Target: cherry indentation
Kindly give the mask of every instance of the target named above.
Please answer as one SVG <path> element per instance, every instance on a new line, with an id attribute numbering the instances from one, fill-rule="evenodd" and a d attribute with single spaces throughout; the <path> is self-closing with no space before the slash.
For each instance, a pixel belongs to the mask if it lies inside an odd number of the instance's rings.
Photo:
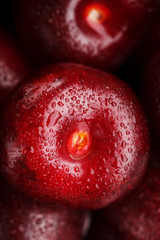
<path id="1" fill-rule="evenodd" d="M 70 156 L 74 159 L 80 159 L 86 156 L 90 151 L 91 143 L 91 139 L 90 135 L 88 131 L 84 131 L 80 130 L 79 131 L 75 131 L 69 138 L 67 145 Z"/>
<path id="2" fill-rule="evenodd" d="M 93 23 L 98 24 L 102 24 L 108 19 L 110 15 L 110 11 L 109 10 L 105 5 L 101 4 L 97 4 L 99 3 L 95 4 L 91 4 L 89 5 L 85 8 L 84 15 L 86 20 L 89 24 Z"/>

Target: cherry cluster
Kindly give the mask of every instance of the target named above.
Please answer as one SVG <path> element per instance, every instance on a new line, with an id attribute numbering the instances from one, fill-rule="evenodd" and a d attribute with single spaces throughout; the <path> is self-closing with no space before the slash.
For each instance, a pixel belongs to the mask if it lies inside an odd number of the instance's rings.
<path id="1" fill-rule="evenodd" d="M 0 159 L 0 240 L 160 240 L 160 151 L 158 146 L 160 142 L 160 49 L 159 45 L 160 37 L 160 2 L 156 0 L 11 0 L 1 5 L 0 30 Z"/>

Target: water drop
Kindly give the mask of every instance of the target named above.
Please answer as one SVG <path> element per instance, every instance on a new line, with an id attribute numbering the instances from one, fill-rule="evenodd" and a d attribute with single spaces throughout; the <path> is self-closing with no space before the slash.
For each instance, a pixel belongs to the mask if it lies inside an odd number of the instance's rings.
<path id="1" fill-rule="evenodd" d="M 30 152 L 33 153 L 34 153 L 34 147 L 30 147 Z"/>
<path id="2" fill-rule="evenodd" d="M 132 148 L 128 148 L 128 152 L 131 153 L 132 153 L 133 149 L 132 151 Z"/>
<path id="3" fill-rule="evenodd" d="M 49 130 L 50 133 L 53 133 L 53 129 L 51 127 Z"/>
<path id="4" fill-rule="evenodd" d="M 64 99 L 64 95 L 63 93 L 60 97 L 61 100 Z"/>
<path id="5" fill-rule="evenodd" d="M 65 98 L 65 102 L 67 102 L 68 104 L 69 100 L 68 98 L 67 98 Z"/>
<path id="6" fill-rule="evenodd" d="M 130 168 L 126 165 L 124 168 L 125 171 L 128 171 L 129 169 Z"/>
<path id="7" fill-rule="evenodd" d="M 96 185 L 95 185 L 98 190 L 99 188 L 98 184 L 97 183 Z"/>
<path id="8" fill-rule="evenodd" d="M 110 104 L 114 107 L 116 107 L 118 105 L 114 102 L 113 102 Z"/>
<path id="9" fill-rule="evenodd" d="M 137 122 L 136 116 L 133 114 L 132 119 L 134 124 L 138 123 Z"/>
<path id="10" fill-rule="evenodd" d="M 71 108 L 68 110 L 68 114 L 71 116 L 75 115 L 74 114 L 74 110 L 75 109 Z"/>
<path id="11" fill-rule="evenodd" d="M 125 126 L 126 125 L 122 122 L 121 121 L 120 125 L 123 129 Z"/>
<path id="12" fill-rule="evenodd" d="M 72 101 L 76 101 L 77 100 L 77 96 L 76 98 L 75 96 L 71 98 Z"/>
<path id="13" fill-rule="evenodd" d="M 126 146 L 126 142 L 124 141 L 122 141 L 121 146 L 123 148 L 127 147 Z"/>
<path id="14" fill-rule="evenodd" d="M 122 132 L 121 131 L 117 131 L 119 132 L 117 133 L 119 137 L 122 137 Z"/>
<path id="15" fill-rule="evenodd" d="M 108 99 L 105 99 L 105 105 L 108 106 Z"/>
<path id="16" fill-rule="evenodd" d="M 56 125 L 58 121 L 62 116 L 59 111 L 56 111 L 56 110 L 50 114 L 47 120 L 47 121 L 46 125 L 47 123 L 47 127 L 52 127 Z"/>
<path id="17" fill-rule="evenodd" d="M 80 171 L 78 166 L 75 166 L 74 169 L 75 172 L 79 172 Z"/>
<path id="18" fill-rule="evenodd" d="M 56 103 L 54 101 L 52 104 L 52 108 L 55 108 L 56 107 Z"/>
<path id="19" fill-rule="evenodd" d="M 123 155 L 121 154 L 122 163 L 123 162 L 127 162 L 128 160 L 129 159 L 125 156 L 127 155 Z"/>
<path id="20" fill-rule="evenodd" d="M 131 132 L 127 130 L 126 133 L 126 135 L 129 135 L 130 133 Z"/>
<path id="21" fill-rule="evenodd" d="M 77 93 L 71 89 L 70 89 L 68 90 L 70 94 L 75 95 Z"/>
<path id="22" fill-rule="evenodd" d="M 93 176 L 94 174 L 95 173 L 93 169 L 92 168 L 90 172 Z"/>
<path id="23" fill-rule="evenodd" d="M 61 107 L 65 106 L 64 105 L 61 101 L 57 103 L 59 104 L 58 105 Z"/>

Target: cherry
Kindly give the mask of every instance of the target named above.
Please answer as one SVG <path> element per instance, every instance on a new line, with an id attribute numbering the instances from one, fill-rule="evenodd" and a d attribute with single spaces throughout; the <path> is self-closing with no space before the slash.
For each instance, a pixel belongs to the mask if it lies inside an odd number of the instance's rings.
<path id="1" fill-rule="evenodd" d="M 159 215 L 160 197 L 160 181 L 159 170 L 154 169 L 154 170 L 150 169 L 147 174 L 145 178 L 142 183 L 138 186 L 137 190 L 122 203 L 110 209 L 110 214 L 112 219 L 114 216 L 114 220 L 117 224 L 120 230 L 123 234 L 124 240 L 160 240 L 160 219 Z"/>
<path id="2" fill-rule="evenodd" d="M 52 205 L 42 203 L 29 198 L 13 189 L 10 186 L 3 182 L 1 182 L 0 215 L 0 239 L 3 240 L 57 240 L 65 239 L 68 240 L 81 240 L 86 233 L 88 229 L 90 221 L 90 214 L 87 212 L 74 209 L 68 209 L 54 204 Z"/>
<path id="3" fill-rule="evenodd" d="M 50 202 L 56 202 L 77 207 L 94 209 L 103 207 L 123 196 L 133 189 L 142 176 L 147 162 L 149 146 L 148 139 L 148 131 L 142 108 L 134 93 L 124 83 L 114 76 L 101 71 L 80 65 L 63 63 L 48 66 L 42 69 L 34 76 L 19 87 L 6 102 L 2 119 L 2 123 L 0 140 L 1 168 L 3 175 L 13 184 L 17 186 L 23 191 L 34 197 Z"/>
<path id="4" fill-rule="evenodd" d="M 14 41 L 4 30 L 0 29 L 0 103 L 4 98 L 13 88 L 16 85 L 26 77 L 28 76 L 30 72 L 30 68 L 27 62 L 22 55 L 22 54 L 18 48 L 18 47 Z"/>
<path id="5" fill-rule="evenodd" d="M 146 69 L 145 76 L 144 80 L 142 84 L 143 92 L 143 100 L 146 110 L 147 114 L 149 115 L 149 119 L 152 127 L 152 130 L 157 139 L 160 141 L 160 124 L 159 126 L 160 120 L 160 110 L 159 112 L 160 104 L 160 51 L 159 51 L 152 57 Z"/>
<path id="6" fill-rule="evenodd" d="M 20 38 L 27 50 L 37 63 L 46 63 L 54 61 L 67 61 L 85 64 L 94 67 L 112 71 L 118 68 L 129 56 L 133 51 L 143 35 L 148 28 L 156 11 L 157 5 L 155 0 L 145 0 L 141 1 L 137 0 L 132 1 L 126 0 L 77 0 L 59 0 L 55 2 L 51 0 L 22 0 L 24 1 L 18 0 L 16 7 L 16 27 Z M 29 29 L 29 34 L 26 30 Z"/>

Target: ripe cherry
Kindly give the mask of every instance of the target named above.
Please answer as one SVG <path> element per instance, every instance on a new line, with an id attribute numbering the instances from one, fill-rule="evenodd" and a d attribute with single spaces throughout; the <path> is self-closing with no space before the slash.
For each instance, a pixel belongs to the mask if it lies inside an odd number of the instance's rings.
<path id="1" fill-rule="evenodd" d="M 0 239 L 3 240 L 59 240 L 63 239 L 70 240 L 81 240 L 86 234 L 88 230 L 90 223 L 90 216 L 89 212 L 72 209 L 65 208 L 54 204 L 51 205 L 42 203 L 32 199 L 24 195 L 12 188 L 7 184 L 5 182 L 1 182 L 0 185 L 1 196 L 0 201 Z"/>
<path id="2" fill-rule="evenodd" d="M 7 94 L 21 81 L 26 77 L 29 75 L 31 69 L 30 68 L 27 62 L 18 48 L 18 47 L 12 38 L 4 30 L 0 29 L 0 101 L 2 101 Z"/>
<path id="3" fill-rule="evenodd" d="M 123 196 L 133 189 L 142 176 L 147 162 L 149 146 L 148 135 L 148 130 L 142 108 L 134 93 L 121 81 L 117 78 L 104 72 L 80 65 L 63 63 L 49 66 L 40 70 L 37 74 L 20 86 L 7 101 L 4 110 L 2 121 L 0 148 L 1 156 L 1 168 L 2 172 L 8 180 L 30 195 L 49 202 L 56 202 L 77 207 L 94 209 L 103 207 Z"/>
<path id="4" fill-rule="evenodd" d="M 27 52 L 34 58 L 36 63 L 46 63 L 56 61 L 64 62 L 65 61 L 80 63 L 94 67 L 112 71 L 118 68 L 129 56 L 133 51 L 148 28 L 156 11 L 157 5 L 155 0 L 145 0 L 141 1 L 137 0 L 132 1 L 126 0 L 77 0 L 60 0 L 56 1 L 50 0 L 22 0 L 24 1 L 18 0 L 16 7 L 16 28 L 21 40 L 26 48 Z M 29 34 L 26 30 L 29 29 Z"/>
<path id="5" fill-rule="evenodd" d="M 147 173 L 143 181 L 137 188 L 135 192 L 124 201 L 116 206 L 113 206 L 109 211 L 110 218 L 114 219 L 114 221 L 117 225 L 121 233 L 123 234 L 124 240 L 160 240 L 160 219 L 159 215 L 160 197 L 160 181 L 159 170 L 154 169 L 154 170 L 150 169 Z"/>

